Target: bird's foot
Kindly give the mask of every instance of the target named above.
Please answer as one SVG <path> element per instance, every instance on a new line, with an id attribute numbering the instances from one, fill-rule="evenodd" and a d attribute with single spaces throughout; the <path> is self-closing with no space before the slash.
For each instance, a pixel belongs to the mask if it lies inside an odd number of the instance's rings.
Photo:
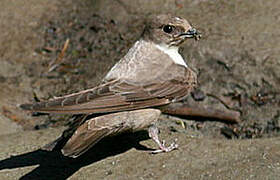
<path id="1" fill-rule="evenodd" d="M 159 149 L 152 151 L 150 152 L 153 154 L 164 152 L 169 152 L 173 150 L 178 148 L 178 144 L 175 143 L 177 142 L 173 142 L 170 146 L 167 146 L 166 147 L 164 139 L 162 142 L 159 140 L 158 133 L 159 133 L 158 128 L 154 125 L 150 127 L 148 131 L 149 133 L 149 137 L 152 139 L 158 144 L 159 148 Z M 177 141 L 177 139 L 174 140 Z"/>

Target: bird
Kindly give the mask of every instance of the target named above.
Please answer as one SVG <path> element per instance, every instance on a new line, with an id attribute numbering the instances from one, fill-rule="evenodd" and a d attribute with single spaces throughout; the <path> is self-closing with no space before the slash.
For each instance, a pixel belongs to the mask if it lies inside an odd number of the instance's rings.
<path id="1" fill-rule="evenodd" d="M 179 52 L 179 48 L 188 39 L 193 38 L 198 41 L 202 35 L 184 18 L 170 14 L 159 14 L 147 18 L 144 30 L 140 37 L 128 51 L 126 55 L 115 64 L 104 77 L 100 84 L 95 87 L 71 94 L 60 97 L 56 97 L 47 101 L 23 104 L 19 106 L 24 110 L 35 112 L 50 113 L 73 114 L 74 116 L 69 126 L 58 139 L 46 145 L 43 149 L 47 150 L 60 149 L 64 155 L 75 158 L 80 156 L 102 139 L 107 136 L 111 136 L 128 131 L 136 131 L 144 129 L 148 129 L 149 137 L 153 139 L 159 147 L 152 153 L 169 152 L 179 147 L 176 143 L 166 146 L 164 141 L 159 140 L 158 133 L 159 131 L 156 125 L 159 116 L 161 107 L 181 100 L 188 96 L 193 89 L 197 87 L 197 75 L 188 65 Z"/>

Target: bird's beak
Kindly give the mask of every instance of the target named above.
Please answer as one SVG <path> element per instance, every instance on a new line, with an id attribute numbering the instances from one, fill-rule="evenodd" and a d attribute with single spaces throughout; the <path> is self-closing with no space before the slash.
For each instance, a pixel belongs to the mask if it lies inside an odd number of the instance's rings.
<path id="1" fill-rule="evenodd" d="M 181 33 L 180 36 L 182 36 L 186 38 L 195 38 L 195 40 L 199 40 L 201 36 L 201 34 L 194 28 L 189 29 L 187 32 L 184 33 Z"/>

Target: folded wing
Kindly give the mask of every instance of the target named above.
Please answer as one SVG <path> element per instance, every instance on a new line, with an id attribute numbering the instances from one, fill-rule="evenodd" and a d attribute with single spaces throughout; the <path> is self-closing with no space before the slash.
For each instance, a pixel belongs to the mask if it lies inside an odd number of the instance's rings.
<path id="1" fill-rule="evenodd" d="M 24 104 L 20 105 L 21 108 L 27 110 L 35 112 L 56 113 L 82 114 L 91 113 L 102 113 L 123 111 L 139 109 L 164 105 L 168 104 L 172 101 L 175 101 L 189 94 L 196 84 L 196 78 L 191 70 L 186 69 L 185 77 L 176 79 L 169 80 L 162 82 L 161 81 L 157 82 L 142 84 L 141 85 L 125 80 L 112 80 L 94 88 L 83 91 L 43 102 L 39 102 L 32 104 Z"/>

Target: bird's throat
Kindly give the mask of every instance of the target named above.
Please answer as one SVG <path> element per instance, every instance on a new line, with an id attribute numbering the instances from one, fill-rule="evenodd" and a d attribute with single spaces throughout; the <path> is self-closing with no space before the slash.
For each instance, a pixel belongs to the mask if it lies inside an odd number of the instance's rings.
<path id="1" fill-rule="evenodd" d="M 186 63 L 181 55 L 180 53 L 179 55 L 178 49 L 180 48 L 172 46 L 170 47 L 166 45 L 162 44 L 157 44 L 156 47 L 163 52 L 168 55 L 169 55 L 169 57 L 173 60 L 175 64 L 178 64 L 183 66 L 188 67 Z"/>

